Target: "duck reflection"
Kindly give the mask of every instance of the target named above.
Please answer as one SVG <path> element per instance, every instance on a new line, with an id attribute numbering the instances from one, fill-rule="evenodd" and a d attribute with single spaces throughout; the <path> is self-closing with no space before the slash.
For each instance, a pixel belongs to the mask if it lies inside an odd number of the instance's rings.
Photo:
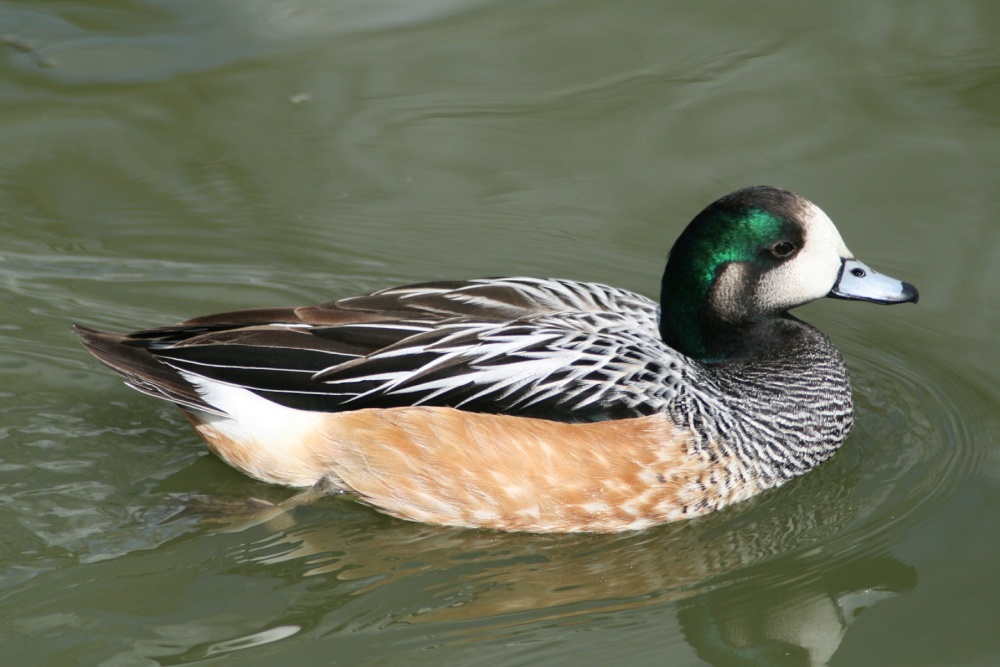
<path id="1" fill-rule="evenodd" d="M 688 641 L 702 659 L 713 665 L 729 666 L 779 665 L 812 667 L 827 664 L 838 648 L 848 628 L 864 610 L 884 599 L 909 592 L 916 584 L 916 570 L 890 557 L 871 557 L 845 563 L 827 572 L 818 571 L 813 579 L 798 584 L 785 582 L 750 580 L 716 588 L 705 594 L 678 601 L 678 619 Z"/>
<path id="2" fill-rule="evenodd" d="M 315 598 L 297 600 L 295 611 L 313 624 L 336 607 L 339 620 L 328 620 L 332 633 L 347 613 L 360 625 L 377 625 L 446 623 L 450 632 L 504 633 L 538 622 L 581 622 L 598 614 L 646 608 L 676 612 L 684 637 L 702 659 L 714 665 L 823 665 L 833 656 L 850 625 L 864 609 L 887 597 L 906 593 L 916 585 L 916 570 L 881 553 L 864 554 L 866 538 L 879 522 L 878 500 L 868 491 L 860 493 L 841 476 L 837 485 L 830 479 L 845 472 L 834 471 L 706 518 L 630 534 L 531 535 L 442 528 L 394 520 L 344 499 L 329 499 L 287 511 L 266 510 L 249 522 L 238 518 L 236 528 L 255 527 L 233 535 L 232 524 L 221 529 L 231 538 L 230 557 L 270 576 L 316 577 Z"/>

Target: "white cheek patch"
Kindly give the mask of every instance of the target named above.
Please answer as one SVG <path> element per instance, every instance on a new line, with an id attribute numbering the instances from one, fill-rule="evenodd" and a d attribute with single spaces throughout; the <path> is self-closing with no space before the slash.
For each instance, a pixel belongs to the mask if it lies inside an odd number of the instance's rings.
<path id="1" fill-rule="evenodd" d="M 810 202 L 809 207 L 809 212 L 804 216 L 806 233 L 806 245 L 808 246 L 814 243 L 819 247 L 832 248 L 840 258 L 853 259 L 853 255 L 848 249 L 834 223 L 821 209 Z"/>
<path id="2" fill-rule="evenodd" d="M 843 259 L 853 258 L 832 221 L 821 209 L 810 203 L 809 209 L 803 216 L 804 245 L 793 259 L 765 273 L 761 279 L 754 297 L 757 307 L 766 312 L 783 311 L 826 296 L 836 283 Z"/>

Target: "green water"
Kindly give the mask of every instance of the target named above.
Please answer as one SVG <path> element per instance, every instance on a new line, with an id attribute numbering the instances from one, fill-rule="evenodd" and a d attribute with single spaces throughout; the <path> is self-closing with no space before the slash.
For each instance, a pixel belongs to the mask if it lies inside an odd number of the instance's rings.
<path id="1" fill-rule="evenodd" d="M 0 665 L 578 665 L 582 664 L 677 665 L 991 665 L 1000 663 L 1000 368 L 995 341 L 1000 325 L 1000 4 L 993 2 L 743 3 L 271 0 L 0 2 Z M 209 520 L 202 504 L 285 498 L 289 492 L 244 478 L 212 457 L 173 408 L 129 390 L 85 353 L 68 330 L 71 321 L 120 331 L 243 306 L 305 304 L 427 279 L 526 274 L 605 282 L 655 296 L 666 252 L 688 219 L 720 194 L 755 182 L 780 185 L 805 195 L 826 209 L 859 259 L 921 288 L 920 305 L 888 308 L 825 300 L 797 312 L 832 336 L 852 368 L 858 427 L 838 457 L 795 483 L 705 520 L 625 535 L 541 537 L 427 527 L 389 519 L 342 498 L 331 498 L 237 533 Z"/>

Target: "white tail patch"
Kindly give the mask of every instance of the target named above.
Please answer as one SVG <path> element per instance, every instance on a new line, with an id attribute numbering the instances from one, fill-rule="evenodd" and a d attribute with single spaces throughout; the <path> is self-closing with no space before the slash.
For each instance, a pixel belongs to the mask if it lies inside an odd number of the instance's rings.
<path id="1" fill-rule="evenodd" d="M 320 480 L 321 472 L 313 468 L 313 453 L 308 450 L 326 417 L 324 413 L 300 410 L 283 406 L 268 400 L 244 388 L 219 382 L 188 373 L 181 372 L 206 402 L 224 412 L 225 416 L 200 413 L 196 418 L 205 428 L 215 431 L 219 437 L 210 438 L 206 432 L 202 432 L 217 454 L 233 466 L 256 478 L 269 482 L 295 486 L 309 486 Z"/>

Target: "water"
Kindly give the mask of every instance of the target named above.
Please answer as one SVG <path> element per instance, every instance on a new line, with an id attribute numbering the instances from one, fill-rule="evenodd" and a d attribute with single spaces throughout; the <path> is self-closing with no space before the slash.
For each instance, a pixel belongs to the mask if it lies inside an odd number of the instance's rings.
<path id="1" fill-rule="evenodd" d="M 999 364 L 995 352 L 1000 282 L 999 202 L 1000 7 L 993 3 L 732 3 L 579 2 L 93 1 L 70 3 L 0 2 L 0 306 L 0 535 L 0 663 L 12 665 L 532 664 L 800 665 L 983 665 L 1000 663 L 1000 573 Z M 219 503 L 284 499 L 289 492 L 244 478 L 210 456 L 174 409 L 130 391 L 86 354 L 68 331 L 72 321 L 120 331 L 238 307 L 316 302 L 418 280 L 521 274 L 595 280 L 655 295 L 665 253 L 689 217 L 717 196 L 749 183 L 781 184 L 825 208 L 860 259 L 921 287 L 920 305 L 891 308 L 827 301 L 798 312 L 830 334 L 849 362 L 856 391 L 857 428 L 837 458 L 787 487 L 700 521 L 625 535 L 529 536 L 434 528 L 394 520 L 335 497 L 245 530 L 217 513 Z"/>

